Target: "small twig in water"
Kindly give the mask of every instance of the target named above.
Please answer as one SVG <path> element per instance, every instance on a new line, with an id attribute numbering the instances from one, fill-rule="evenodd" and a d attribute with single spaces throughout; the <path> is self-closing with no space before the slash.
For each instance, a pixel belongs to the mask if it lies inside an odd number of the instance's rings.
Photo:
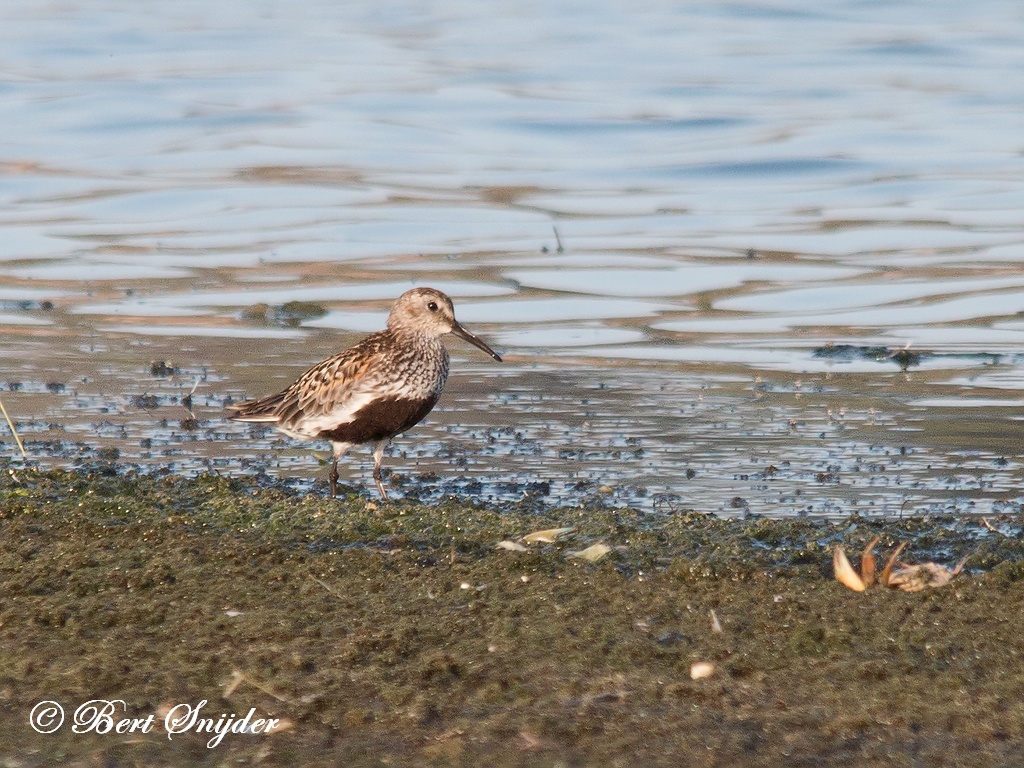
<path id="1" fill-rule="evenodd" d="M 181 401 L 183 406 L 192 414 L 192 405 L 193 403 L 192 398 L 198 387 L 201 380 L 201 376 L 197 376 L 195 383 L 189 393 Z"/>
<path id="2" fill-rule="evenodd" d="M 907 504 L 911 503 L 910 499 L 905 499 L 902 503 L 900 509 L 899 516 L 899 520 L 902 521 L 903 517 L 904 509 L 906 508 Z"/>
<path id="3" fill-rule="evenodd" d="M 1001 536 L 1005 536 L 1006 534 L 999 530 L 986 518 L 982 517 L 980 521 L 986 529 Z"/>
<path id="4" fill-rule="evenodd" d="M 556 240 L 557 247 L 556 249 L 557 253 L 563 253 L 564 249 L 557 227 L 552 226 Z"/>
<path id="5" fill-rule="evenodd" d="M 27 458 L 27 454 L 13 422 L 2 402 L 0 398 L 0 410 L 5 418 L 23 458 Z"/>

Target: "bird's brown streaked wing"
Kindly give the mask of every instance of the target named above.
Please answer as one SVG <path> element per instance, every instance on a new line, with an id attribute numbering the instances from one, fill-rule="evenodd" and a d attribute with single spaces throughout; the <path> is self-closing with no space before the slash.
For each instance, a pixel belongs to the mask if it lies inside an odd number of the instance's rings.
<path id="1" fill-rule="evenodd" d="M 293 425 L 302 420 L 315 419 L 344 409 L 349 398 L 355 393 L 373 387 L 367 377 L 375 368 L 380 348 L 372 335 L 350 349 L 325 360 L 311 368 L 285 391 L 277 408 L 278 421 L 283 425 Z"/>
<path id="2" fill-rule="evenodd" d="M 366 376 L 373 368 L 381 349 L 379 334 L 373 334 L 351 348 L 318 363 L 307 370 L 290 386 L 274 395 L 229 406 L 234 412 L 229 418 L 236 421 L 275 423 L 285 427 L 292 426 L 304 420 L 324 416 L 344 406 L 346 400 L 365 383 Z"/>

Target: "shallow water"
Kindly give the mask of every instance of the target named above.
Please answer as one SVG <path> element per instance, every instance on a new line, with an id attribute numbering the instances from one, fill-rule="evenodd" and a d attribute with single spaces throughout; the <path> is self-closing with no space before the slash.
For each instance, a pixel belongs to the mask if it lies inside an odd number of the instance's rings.
<path id="1" fill-rule="evenodd" d="M 569 504 L 595 495 L 653 510 L 684 506 L 727 514 L 895 514 L 912 509 L 993 513 L 1020 503 L 1024 312 L 1024 160 L 1020 139 L 1022 9 L 1010 3 L 732 3 L 493 3 L 309 4 L 297 9 L 274 3 L 32 3 L 7 2 L 1 24 L 0 303 L 3 396 L 34 459 L 60 465 L 109 457 L 182 471 L 269 472 L 323 485 L 325 471 L 308 448 L 220 418 L 225 400 L 270 393 L 321 358 L 381 326 L 391 300 L 412 285 L 431 284 L 453 295 L 460 319 L 504 353 L 501 367 L 456 340 L 453 378 L 437 412 L 395 445 L 387 464 L 405 492 L 431 498 L 451 492 L 512 500 L 528 493 Z M 357 453 L 345 475 L 357 487 L 368 483 L 369 458 Z M 179 403 L 194 387 L 193 414 Z M 3 454 L 17 450 L 4 428 Z M 297 317 L 287 303 L 307 302 Z"/>

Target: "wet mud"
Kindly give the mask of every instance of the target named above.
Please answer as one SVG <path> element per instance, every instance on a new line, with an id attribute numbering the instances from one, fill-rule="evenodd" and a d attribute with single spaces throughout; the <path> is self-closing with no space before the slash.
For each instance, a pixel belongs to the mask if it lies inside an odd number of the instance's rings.
<path id="1" fill-rule="evenodd" d="M 136 472 L 128 466 L 99 462 L 75 473 L 5 465 L 0 483 L 0 645 L 5 649 L 0 678 L 0 761 L 11 766 L 74 765 L 637 765 L 752 766 L 784 765 L 997 766 L 1017 764 L 1024 739 L 1021 604 L 1024 593 L 1024 513 L 1014 508 L 993 516 L 850 517 L 842 520 L 722 518 L 676 507 L 654 514 L 597 501 L 563 508 L 528 499 L 518 504 L 480 504 L 467 497 L 429 505 L 408 501 L 382 503 L 354 494 L 336 501 L 258 480 Z M 878 534 L 882 552 L 911 541 L 907 559 L 951 564 L 967 556 L 966 570 L 947 587 L 909 594 L 877 587 L 858 595 L 832 580 L 831 549 L 840 542 L 853 554 Z M 28 725 L 31 708 L 46 699 L 72 710 L 90 699 L 124 700 L 124 718 L 156 717 L 152 733 L 73 733 L 68 722 L 56 734 L 38 734 Z M 279 719 L 275 733 L 228 733 L 212 748 L 209 734 L 183 732 L 168 738 L 160 720 L 170 708 L 205 701 L 209 713 Z M 523 541 L 531 531 L 572 527 L 553 543 Z M 572 555 L 598 544 L 611 548 L 596 563 Z"/>

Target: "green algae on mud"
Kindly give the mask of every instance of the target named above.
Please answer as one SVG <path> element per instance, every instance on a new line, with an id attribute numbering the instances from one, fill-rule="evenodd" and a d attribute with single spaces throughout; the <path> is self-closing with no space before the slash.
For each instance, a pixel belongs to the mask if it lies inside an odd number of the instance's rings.
<path id="1" fill-rule="evenodd" d="M 1024 739 L 1024 637 L 1020 631 L 1024 576 L 1021 545 L 1024 517 L 813 520 L 721 519 L 692 512 L 658 515 L 607 507 L 484 506 L 465 499 L 431 507 L 403 502 L 381 504 L 354 495 L 338 501 L 219 477 L 145 476 L 111 467 L 87 473 L 6 469 L 0 482 L 0 645 L 5 651 L 0 677 L 0 758 L 8 765 L 210 765 L 259 763 L 263 765 L 815 765 L 852 761 L 862 765 L 1016 765 Z M 909 538 L 912 557 L 951 562 L 968 555 L 968 574 L 939 590 L 909 595 L 876 588 L 857 595 L 833 581 L 828 563 L 834 542 L 856 551 L 877 533 L 886 549 Z M 208 734 L 182 733 L 169 740 L 160 719 L 171 706 L 205 701 L 207 712 L 280 718 L 289 727 L 275 734 L 229 734 L 211 749 Z M 128 717 L 157 716 L 152 733 L 72 733 L 70 713 L 89 699 L 124 700 Z M 496 548 L 497 543 L 540 528 L 574 526 L 574 538 L 517 552 Z M 63 704 L 70 718 L 58 732 L 44 736 L 29 728 L 29 712 L 43 699 Z M 597 565 L 564 556 L 599 541 L 614 547 Z M 712 677 L 692 681 L 689 667 L 699 660 L 715 664 Z M 712 632 L 711 610 L 724 631 Z"/>

